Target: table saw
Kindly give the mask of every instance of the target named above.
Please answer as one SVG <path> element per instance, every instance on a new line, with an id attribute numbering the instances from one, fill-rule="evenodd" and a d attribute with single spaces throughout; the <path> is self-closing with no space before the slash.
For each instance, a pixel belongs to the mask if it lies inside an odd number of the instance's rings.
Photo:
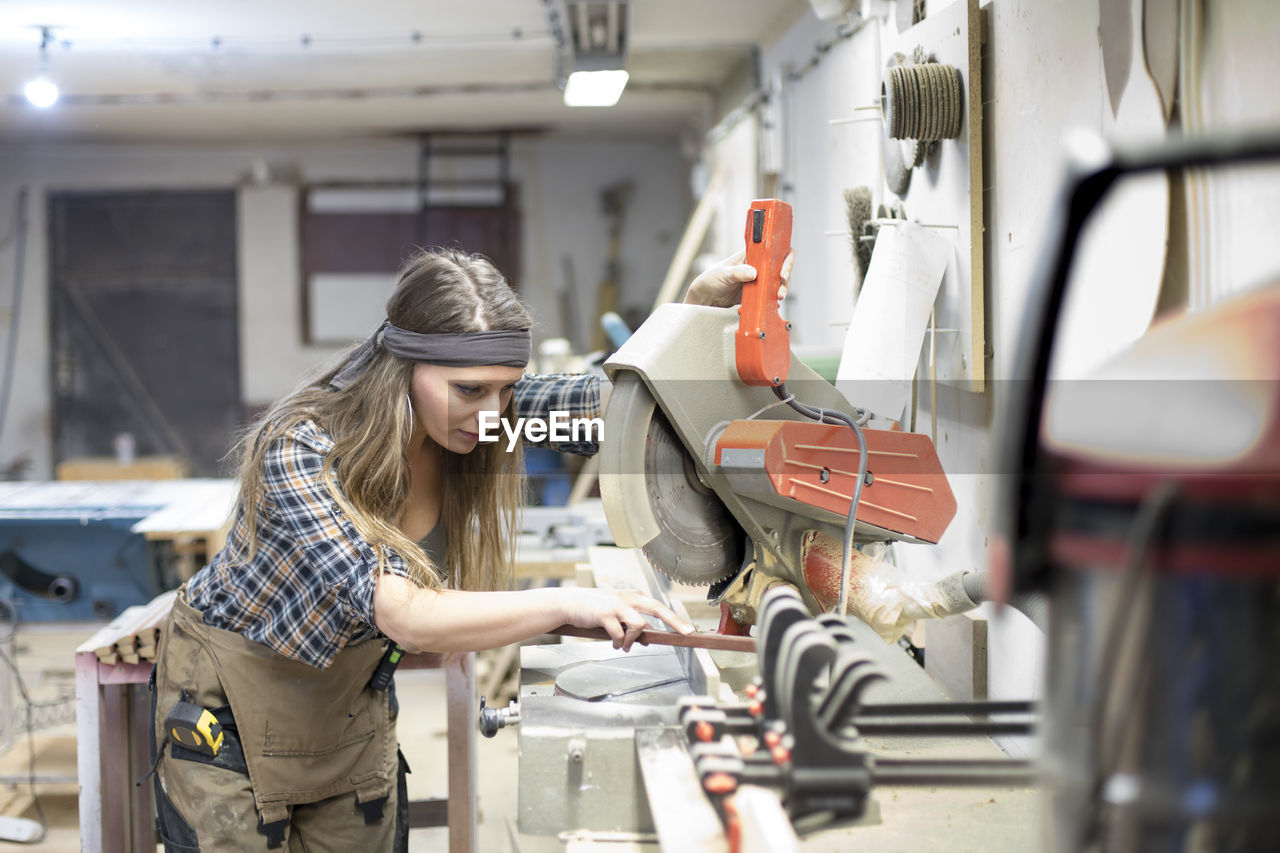
<path id="1" fill-rule="evenodd" d="M 581 640 L 521 649 L 519 807 L 513 842 L 517 851 L 613 849 L 727 851 L 727 835 L 700 783 L 682 720 L 682 709 L 701 696 L 725 705 L 747 704 L 758 672 L 755 654 L 699 650 L 689 655 L 670 647 L 637 645 L 626 655 L 607 642 Z M 1038 798 L 1024 780 L 1013 785 L 994 777 L 958 787 L 941 778 L 932 785 L 877 783 L 859 819 L 829 822 L 798 837 L 778 794 L 757 786 L 743 786 L 743 801 L 753 803 L 746 827 L 763 851 L 848 849 L 852 843 L 876 845 L 876 849 L 915 849 L 929 841 L 943 849 L 1021 849 L 1033 846 Z M 854 640 L 881 676 L 866 685 L 860 698 L 868 706 L 951 702 L 911 658 L 863 625 Z M 882 761 L 929 758 L 999 762 L 1007 760 L 988 737 L 950 733 L 936 725 L 922 733 L 894 734 L 890 725 L 861 738 L 867 753 Z M 599 586 L 647 588 L 681 608 L 664 576 L 654 571 L 638 549 L 592 548 L 590 563 Z M 701 609 L 700 627 L 714 627 L 714 609 Z"/>

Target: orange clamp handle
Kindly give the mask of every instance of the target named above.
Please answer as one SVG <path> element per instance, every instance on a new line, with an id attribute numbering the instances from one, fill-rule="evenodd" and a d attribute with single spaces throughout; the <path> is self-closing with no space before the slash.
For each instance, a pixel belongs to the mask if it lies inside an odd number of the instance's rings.
<path id="1" fill-rule="evenodd" d="M 777 305 L 783 263 L 789 253 L 792 227 L 792 210 L 790 205 L 776 198 L 752 201 L 745 228 L 745 262 L 757 270 L 756 280 L 743 284 L 735 351 L 736 370 L 741 381 L 750 386 L 777 386 L 786 380 L 791 356 L 788 324 L 779 315 Z"/>

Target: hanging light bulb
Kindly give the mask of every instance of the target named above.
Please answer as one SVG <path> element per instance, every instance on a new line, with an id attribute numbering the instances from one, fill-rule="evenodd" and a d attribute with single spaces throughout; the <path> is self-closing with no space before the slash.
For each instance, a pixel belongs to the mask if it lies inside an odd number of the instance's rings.
<path id="1" fill-rule="evenodd" d="M 57 102 L 59 95 L 59 91 L 56 85 L 49 77 L 47 73 L 47 48 L 53 39 L 50 27 L 42 27 L 42 37 L 39 52 L 40 57 L 38 75 L 24 86 L 24 94 L 30 103 L 39 108 L 46 108 Z"/>

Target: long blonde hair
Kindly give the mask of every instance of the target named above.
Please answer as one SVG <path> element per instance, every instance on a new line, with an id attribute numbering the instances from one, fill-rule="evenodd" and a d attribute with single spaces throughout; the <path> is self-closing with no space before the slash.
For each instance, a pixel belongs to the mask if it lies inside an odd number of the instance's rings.
<path id="1" fill-rule="evenodd" d="M 414 365 L 378 347 L 366 370 L 342 391 L 328 387 L 342 363 L 276 403 L 238 442 L 241 523 L 245 525 L 242 557 L 251 560 L 257 545 L 257 520 L 264 501 L 263 465 L 268 446 L 302 421 L 312 420 L 336 442 L 326 457 L 321 475 L 333 499 L 377 553 L 379 570 L 386 569 L 387 548 L 403 557 L 412 579 L 425 586 L 440 587 L 447 575 L 458 589 L 497 589 L 509 586 L 519 510 L 524 498 L 523 457 L 519 447 L 508 453 L 501 442 L 481 444 L 469 454 L 444 453 L 441 520 L 448 538 L 447 566 L 435 567 L 421 548 L 397 528 L 396 522 L 409 495 L 409 472 L 405 451 L 414 424 L 407 397 Z M 528 329 L 531 324 L 530 314 L 489 259 L 452 248 L 417 252 L 400 271 L 397 286 L 386 306 L 386 317 L 397 327 L 420 333 L 456 333 L 484 330 Z M 514 397 L 502 415 L 513 418 Z"/>

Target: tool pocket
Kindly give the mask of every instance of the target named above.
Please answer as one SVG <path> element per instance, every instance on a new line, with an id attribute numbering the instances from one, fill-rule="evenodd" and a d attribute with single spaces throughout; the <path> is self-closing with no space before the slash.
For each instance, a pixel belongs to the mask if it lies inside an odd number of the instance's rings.
<path id="1" fill-rule="evenodd" d="M 346 720 L 334 716 L 327 721 L 313 717 L 309 714 L 297 715 L 287 712 L 267 717 L 265 739 L 262 752 L 263 757 L 292 758 L 325 757 L 353 748 L 358 752 L 375 734 L 374 718 L 367 703 L 362 703 L 357 710 L 342 715 Z"/>
<path id="2" fill-rule="evenodd" d="M 199 849 L 197 836 L 194 830 L 173 804 L 158 781 L 154 784 L 157 814 L 156 819 L 157 827 L 166 853 L 198 853 Z"/>

